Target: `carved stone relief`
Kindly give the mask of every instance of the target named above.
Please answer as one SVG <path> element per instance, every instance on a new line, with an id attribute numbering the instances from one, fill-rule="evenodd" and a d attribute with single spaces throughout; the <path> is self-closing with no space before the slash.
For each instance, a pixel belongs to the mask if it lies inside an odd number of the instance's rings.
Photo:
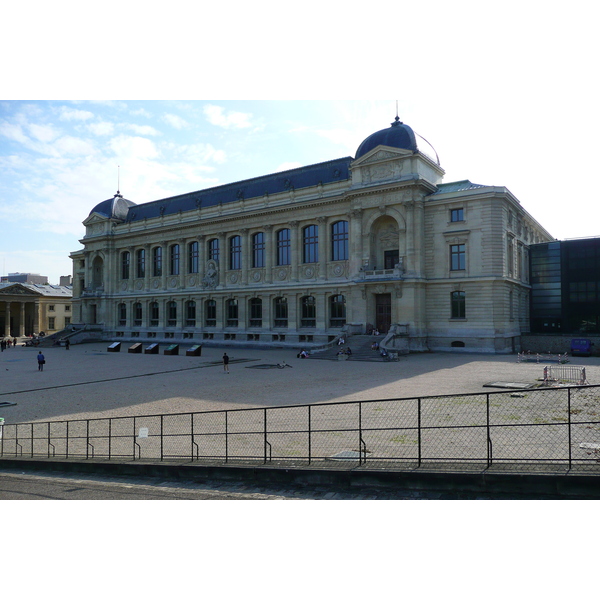
<path id="1" fill-rule="evenodd" d="M 205 274 L 202 280 L 202 284 L 204 288 L 211 289 L 215 289 L 218 284 L 218 270 L 217 263 L 213 260 L 209 260 L 206 264 Z"/>

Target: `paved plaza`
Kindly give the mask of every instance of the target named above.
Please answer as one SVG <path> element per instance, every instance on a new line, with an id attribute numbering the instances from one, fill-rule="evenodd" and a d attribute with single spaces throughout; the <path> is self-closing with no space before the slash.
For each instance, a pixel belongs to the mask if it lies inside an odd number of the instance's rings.
<path id="1" fill-rule="evenodd" d="M 414 354 L 404 357 L 398 362 L 364 362 L 297 359 L 297 350 L 287 349 L 262 350 L 230 347 L 204 347 L 201 357 L 185 357 L 185 346 L 180 347 L 180 355 L 174 356 L 159 354 L 129 354 L 127 343 L 122 344 L 121 352 L 107 352 L 108 343 L 72 345 L 69 351 L 59 347 L 43 349 L 47 362 L 43 373 L 37 370 L 37 349 L 20 346 L 0 353 L 0 402 L 17 403 L 11 406 L 0 406 L 0 415 L 7 423 L 168 413 L 279 406 L 322 402 L 384 399 L 490 391 L 484 385 L 491 382 L 534 383 L 542 377 L 544 364 L 517 363 L 517 355 L 446 354 L 442 353 Z M 588 383 L 600 384 L 600 357 L 571 359 L 571 364 L 586 366 Z M 220 360 L 225 350 L 231 358 L 229 374 L 225 373 Z M 275 365 L 284 361 L 293 368 L 255 368 L 261 365 Z"/>

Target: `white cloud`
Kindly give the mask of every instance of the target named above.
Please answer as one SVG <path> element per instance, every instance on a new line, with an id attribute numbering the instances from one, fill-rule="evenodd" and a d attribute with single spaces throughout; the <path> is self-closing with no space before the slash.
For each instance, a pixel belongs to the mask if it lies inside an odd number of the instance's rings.
<path id="1" fill-rule="evenodd" d="M 94 135 L 101 136 L 110 135 L 114 132 L 114 127 L 113 123 L 105 121 L 99 121 L 101 122 L 92 123 L 88 124 L 88 128 Z"/>
<path id="2" fill-rule="evenodd" d="M 173 127 L 177 129 L 182 129 L 188 126 L 188 124 L 185 120 L 180 117 L 176 115 L 171 114 L 167 114 L 163 116 L 163 120 L 169 124 Z"/>
<path id="3" fill-rule="evenodd" d="M 29 143 L 29 139 L 23 132 L 21 127 L 12 123 L 2 122 L 4 123 L 0 123 L 0 135 L 12 140 L 25 144 Z"/>
<path id="4" fill-rule="evenodd" d="M 27 126 L 32 137 L 42 142 L 50 142 L 56 138 L 60 133 L 53 127 L 49 125 L 40 125 L 32 123 Z"/>
<path id="5" fill-rule="evenodd" d="M 153 127 L 148 125 L 126 124 L 125 127 L 129 129 L 135 133 L 139 135 L 149 135 L 153 136 L 160 135 L 160 132 Z"/>
<path id="6" fill-rule="evenodd" d="M 140 160 L 157 158 L 159 153 L 154 142 L 146 138 L 135 136 L 129 136 L 121 135 L 114 138 L 110 141 L 110 147 L 119 160 L 132 159 Z"/>
<path id="7" fill-rule="evenodd" d="M 203 110 L 205 115 L 210 123 L 217 126 L 227 128 L 244 128 L 251 127 L 251 123 L 250 120 L 253 114 L 230 111 L 226 114 L 224 108 L 216 105 L 206 105 Z"/>
<path id="8" fill-rule="evenodd" d="M 91 112 L 83 110 L 69 108 L 67 107 L 61 107 L 60 114 L 60 119 L 67 121 L 78 121 L 87 120 L 93 118 L 94 114 Z"/>

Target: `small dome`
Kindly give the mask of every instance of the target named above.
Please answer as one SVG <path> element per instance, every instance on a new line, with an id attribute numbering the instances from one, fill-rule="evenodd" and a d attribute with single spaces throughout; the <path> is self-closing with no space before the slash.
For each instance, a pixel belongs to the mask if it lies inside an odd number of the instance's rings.
<path id="1" fill-rule="evenodd" d="M 396 117 L 395 122 L 393 122 L 389 128 L 381 130 L 372 134 L 363 141 L 356 152 L 356 160 L 379 145 L 383 145 L 395 148 L 405 149 L 414 152 L 418 151 L 414 132 L 409 126 L 404 124 Z"/>
<path id="2" fill-rule="evenodd" d="M 95 206 L 90 213 L 90 217 L 94 212 L 108 218 L 112 218 L 121 220 L 125 220 L 128 213 L 129 207 L 136 205 L 133 202 L 123 198 L 123 197 L 118 190 L 114 197 L 104 201 Z"/>

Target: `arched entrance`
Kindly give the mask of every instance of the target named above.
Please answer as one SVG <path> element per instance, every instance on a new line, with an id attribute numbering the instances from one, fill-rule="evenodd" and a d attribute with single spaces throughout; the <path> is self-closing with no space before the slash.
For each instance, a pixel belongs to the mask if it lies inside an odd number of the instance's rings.
<path id="1" fill-rule="evenodd" d="M 397 221 L 392 217 L 388 215 L 383 215 L 373 222 L 371 229 L 370 260 L 370 265 L 371 269 L 393 269 L 402 260 L 405 253 L 405 232 L 399 228 Z"/>

